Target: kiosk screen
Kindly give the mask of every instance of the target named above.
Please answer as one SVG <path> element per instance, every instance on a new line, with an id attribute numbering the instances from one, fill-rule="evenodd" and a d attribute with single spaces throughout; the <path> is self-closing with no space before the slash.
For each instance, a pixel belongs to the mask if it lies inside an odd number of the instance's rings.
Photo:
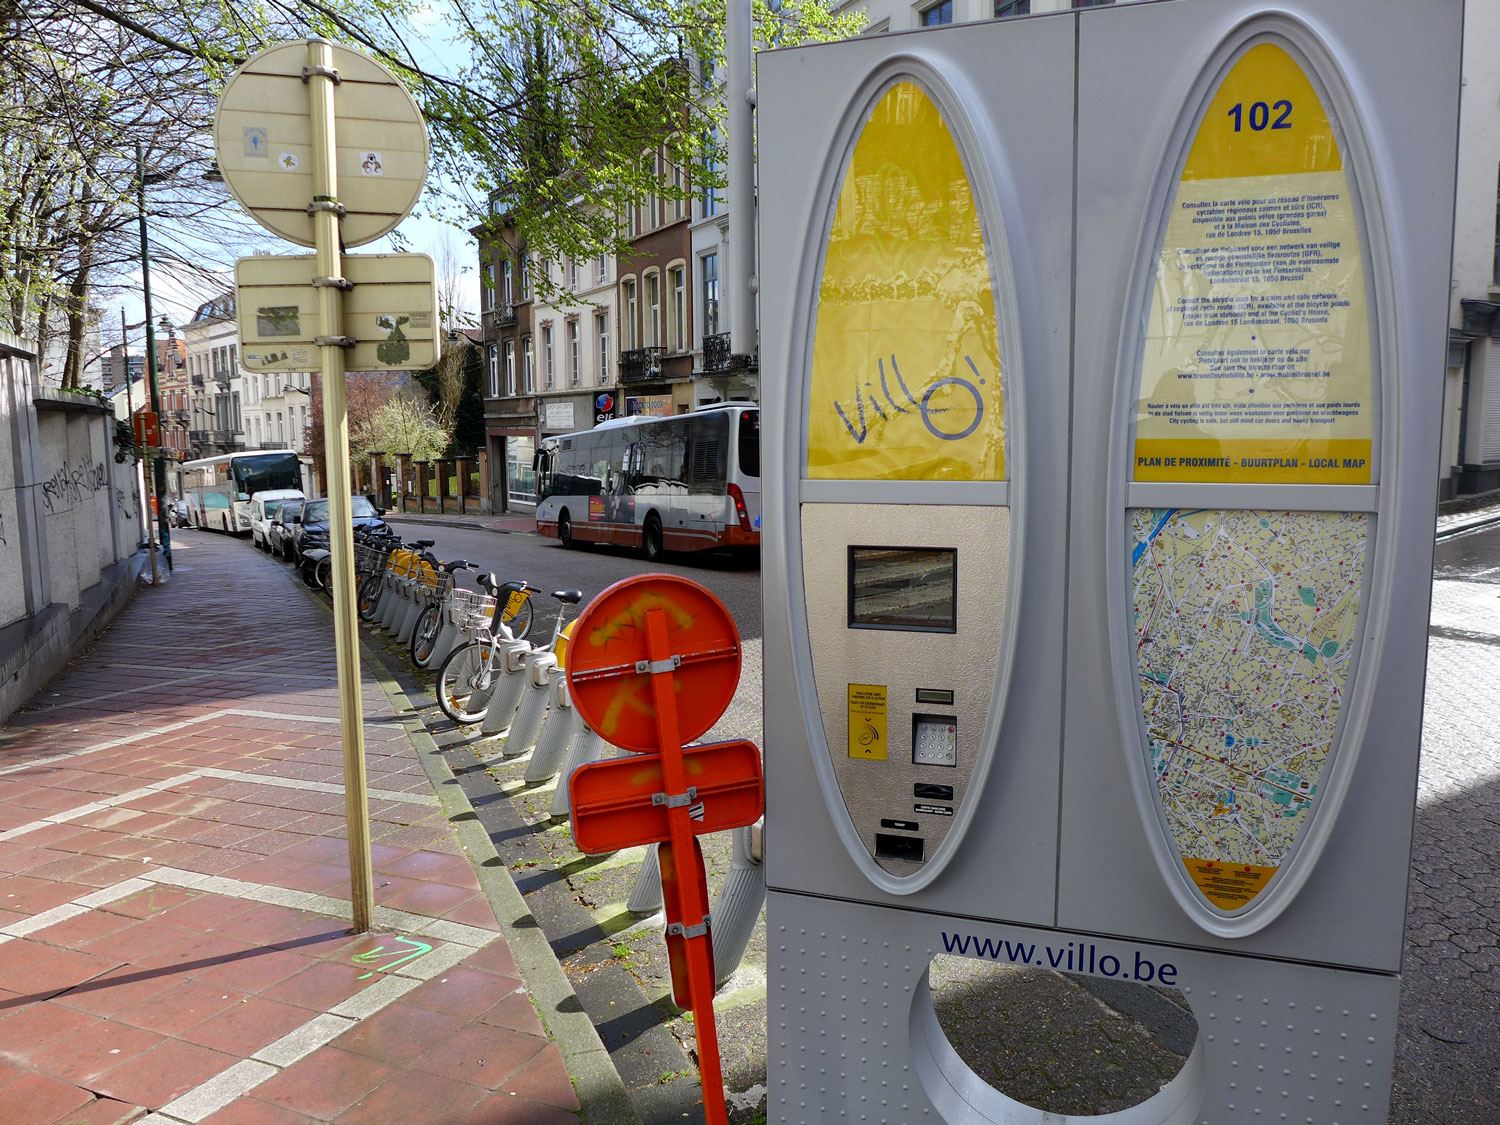
<path id="1" fill-rule="evenodd" d="M 850 546 L 849 551 L 849 627 L 854 628 L 940 632 L 956 632 L 956 596 L 957 584 L 956 549 L 906 548 Z"/>

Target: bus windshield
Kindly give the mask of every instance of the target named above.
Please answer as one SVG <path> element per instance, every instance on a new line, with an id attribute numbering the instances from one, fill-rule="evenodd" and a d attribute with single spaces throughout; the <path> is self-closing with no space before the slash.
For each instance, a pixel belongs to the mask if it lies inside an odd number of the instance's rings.
<path id="1" fill-rule="evenodd" d="M 231 464 L 236 489 L 241 499 L 248 499 L 254 492 L 301 488 L 301 473 L 298 455 L 292 451 L 276 456 L 258 456 L 254 458 L 236 459 Z"/>

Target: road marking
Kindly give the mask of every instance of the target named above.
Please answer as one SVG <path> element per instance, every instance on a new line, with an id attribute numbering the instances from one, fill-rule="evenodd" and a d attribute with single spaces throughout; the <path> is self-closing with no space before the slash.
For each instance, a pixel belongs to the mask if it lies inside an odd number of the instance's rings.
<path id="1" fill-rule="evenodd" d="M 433 952 L 430 943 L 397 937 L 412 946 L 427 946 L 420 953 L 383 968 L 384 978 L 308 1021 L 174 1099 L 143 1119 L 140 1125 L 195 1125 L 375 1014 L 426 981 L 455 966 L 501 936 L 498 932 L 377 906 L 376 922 L 445 943 Z M 0 942 L 5 942 L 162 884 L 196 889 L 209 893 L 259 902 L 278 901 L 288 893 L 286 888 L 162 867 L 88 894 L 39 915 L 0 929 Z M 352 910 L 349 900 L 290 891 L 299 898 L 296 909 L 348 919 Z"/>
<path id="2" fill-rule="evenodd" d="M 205 777 L 334 795 L 344 795 L 343 785 L 208 767 L 203 767 L 123 793 L 98 799 L 12 828 L 0 833 L 1 842 L 53 825 L 65 823 L 188 783 Z M 435 795 L 378 789 L 366 789 L 369 799 L 436 807 L 441 804 Z"/>
<path id="3" fill-rule="evenodd" d="M 231 716 L 273 719 L 296 722 L 330 725 L 338 725 L 341 720 L 329 717 L 297 715 L 240 708 L 227 708 L 189 719 L 167 724 L 79 749 L 0 768 L 0 776 L 18 772 L 115 748 L 146 739 L 179 731 L 195 725 Z"/>

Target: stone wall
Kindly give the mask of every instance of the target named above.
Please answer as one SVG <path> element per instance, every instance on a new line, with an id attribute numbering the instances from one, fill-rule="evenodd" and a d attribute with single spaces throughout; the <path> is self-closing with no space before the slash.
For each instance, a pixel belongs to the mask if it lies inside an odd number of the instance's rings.
<path id="1" fill-rule="evenodd" d="M 115 462 L 115 419 L 112 410 L 93 398 L 41 387 L 35 354 L 26 342 L 0 332 L 0 576 L 0 721 L 16 708 L 112 616 L 134 590 L 140 523 L 133 461 Z"/>

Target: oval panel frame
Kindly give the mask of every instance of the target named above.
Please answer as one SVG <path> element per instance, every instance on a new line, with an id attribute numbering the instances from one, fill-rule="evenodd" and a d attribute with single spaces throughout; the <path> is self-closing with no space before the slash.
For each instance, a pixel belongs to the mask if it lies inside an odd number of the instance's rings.
<path id="1" fill-rule="evenodd" d="M 1110 645 L 1121 746 L 1147 840 L 1168 889 L 1185 914 L 1204 931 L 1222 938 L 1245 938 L 1266 928 L 1292 904 L 1312 873 L 1336 825 L 1355 770 L 1371 711 L 1381 656 L 1380 634 L 1392 596 L 1395 546 L 1388 533 L 1398 502 L 1399 417 L 1386 406 L 1399 401 L 1396 393 L 1395 268 L 1376 170 L 1382 162 L 1361 122 L 1356 89 L 1323 36 L 1314 27 L 1282 12 L 1251 17 L 1229 30 L 1201 68 L 1171 132 L 1141 222 L 1142 234 L 1127 295 L 1115 377 L 1108 510 L 1113 514 L 1106 534 Z M 1156 269 L 1174 197 L 1188 156 L 1212 100 L 1233 66 L 1251 48 L 1266 41 L 1288 52 L 1319 95 L 1342 149 L 1345 176 L 1360 239 L 1370 336 L 1372 415 L 1372 484 L 1319 485 L 1194 484 L 1194 488 L 1216 490 L 1227 501 L 1237 489 L 1243 502 L 1203 504 L 1218 509 L 1361 512 L 1370 518 L 1354 653 L 1345 683 L 1345 703 L 1335 727 L 1319 793 L 1304 825 L 1267 885 L 1250 903 L 1232 912 L 1212 906 L 1193 883 L 1170 836 L 1147 757 L 1148 738 L 1138 685 L 1138 670 L 1130 628 L 1132 604 L 1127 527 L 1129 509 L 1154 505 L 1132 501 L 1135 424 Z M 1300 508 L 1266 500 L 1287 489 L 1304 489 L 1316 507 Z M 1146 490 L 1183 489 L 1187 482 L 1150 482 Z M 1342 492 L 1350 502 L 1338 507 L 1330 501 Z"/>

